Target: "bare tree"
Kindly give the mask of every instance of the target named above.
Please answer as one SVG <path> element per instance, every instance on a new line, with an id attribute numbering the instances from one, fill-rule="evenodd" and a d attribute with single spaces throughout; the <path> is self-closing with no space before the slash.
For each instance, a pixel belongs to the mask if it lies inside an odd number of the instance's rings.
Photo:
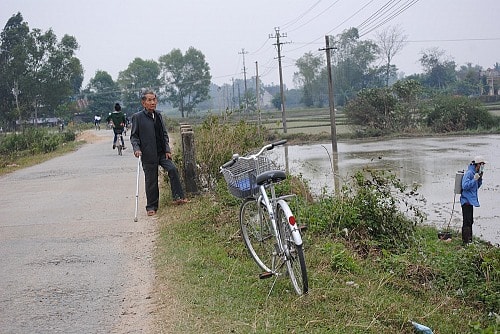
<path id="1" fill-rule="evenodd" d="M 390 85 L 389 84 L 391 62 L 394 56 L 406 45 L 408 36 L 404 34 L 404 32 L 400 26 L 393 26 L 385 29 L 381 31 L 376 33 L 377 42 L 378 48 L 378 53 L 380 57 L 384 59 L 386 68 L 386 86 Z"/>

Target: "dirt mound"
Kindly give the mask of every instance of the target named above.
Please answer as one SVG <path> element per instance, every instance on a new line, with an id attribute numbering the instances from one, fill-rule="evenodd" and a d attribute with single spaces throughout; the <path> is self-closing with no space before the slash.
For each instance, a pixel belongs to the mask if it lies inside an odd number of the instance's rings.
<path id="1" fill-rule="evenodd" d="M 87 143 L 94 143 L 102 141 L 108 138 L 104 136 L 99 133 L 99 134 L 94 130 L 86 130 L 78 134 L 76 140 L 79 141 L 84 141 Z"/>

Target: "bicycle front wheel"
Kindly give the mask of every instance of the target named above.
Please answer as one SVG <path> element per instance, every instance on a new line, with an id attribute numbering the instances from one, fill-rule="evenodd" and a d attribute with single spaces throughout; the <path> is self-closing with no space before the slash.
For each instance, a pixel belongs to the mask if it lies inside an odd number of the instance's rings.
<path id="1" fill-rule="evenodd" d="M 304 254 L 303 247 L 302 245 L 296 245 L 292 235 L 292 231 L 288 219 L 286 212 L 291 212 L 287 204 L 279 203 L 277 209 L 277 223 L 280 235 L 285 251 L 287 270 L 295 290 L 297 294 L 301 295 L 308 292 L 308 280 Z M 282 207 L 286 205 L 286 208 Z"/>
<path id="2" fill-rule="evenodd" d="M 275 252 L 275 239 L 269 215 L 265 206 L 254 199 L 248 199 L 243 202 L 240 208 L 240 225 L 242 237 L 251 256 L 262 270 L 267 272 L 271 272 L 272 265 Z"/>

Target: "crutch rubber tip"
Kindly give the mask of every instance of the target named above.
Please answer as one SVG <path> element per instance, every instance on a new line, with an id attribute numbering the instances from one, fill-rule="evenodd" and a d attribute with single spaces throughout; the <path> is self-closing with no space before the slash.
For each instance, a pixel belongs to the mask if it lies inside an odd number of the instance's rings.
<path id="1" fill-rule="evenodd" d="M 137 222 L 139 220 L 136 218 L 134 218 L 134 222 Z"/>

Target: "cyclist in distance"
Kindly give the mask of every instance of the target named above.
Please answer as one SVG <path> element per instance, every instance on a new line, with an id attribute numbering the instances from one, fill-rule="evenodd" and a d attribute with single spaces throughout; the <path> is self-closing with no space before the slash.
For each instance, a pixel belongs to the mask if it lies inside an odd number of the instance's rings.
<path id="1" fill-rule="evenodd" d="M 106 120 L 107 122 L 112 124 L 114 134 L 113 145 L 113 149 L 115 149 L 118 135 L 123 133 L 126 120 L 125 121 L 125 116 L 123 112 L 121 111 L 121 107 L 119 103 L 116 103 L 114 107 L 114 111 L 110 114 L 109 115 Z M 126 149 L 124 142 L 123 137 L 121 137 L 121 142 L 123 149 Z"/>

